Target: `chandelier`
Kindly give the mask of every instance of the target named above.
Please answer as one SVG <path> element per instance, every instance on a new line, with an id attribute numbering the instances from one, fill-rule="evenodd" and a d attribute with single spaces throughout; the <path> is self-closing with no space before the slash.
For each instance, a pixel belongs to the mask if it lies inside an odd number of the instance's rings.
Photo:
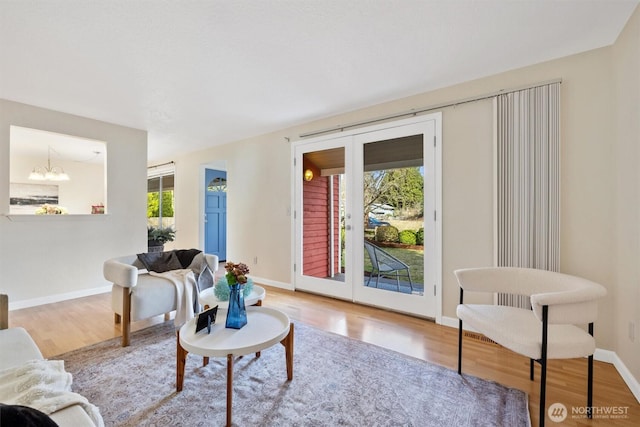
<path id="1" fill-rule="evenodd" d="M 48 155 L 47 166 L 42 167 L 38 166 L 34 167 L 28 178 L 29 180 L 44 181 L 67 181 L 71 178 L 64 172 L 63 168 L 58 166 L 51 166 L 50 156 L 52 148 L 49 145 L 48 150 Z"/>

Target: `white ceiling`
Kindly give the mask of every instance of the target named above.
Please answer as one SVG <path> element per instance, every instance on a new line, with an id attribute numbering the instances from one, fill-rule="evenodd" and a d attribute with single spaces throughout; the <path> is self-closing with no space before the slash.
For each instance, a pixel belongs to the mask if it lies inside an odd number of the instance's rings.
<path id="1" fill-rule="evenodd" d="M 189 151 L 242 139 L 348 111 L 536 63 L 612 44 L 637 5 L 636 0 L 199 0 L 0 0 L 0 97 L 149 131 L 149 161 L 168 158 L 178 151 Z"/>

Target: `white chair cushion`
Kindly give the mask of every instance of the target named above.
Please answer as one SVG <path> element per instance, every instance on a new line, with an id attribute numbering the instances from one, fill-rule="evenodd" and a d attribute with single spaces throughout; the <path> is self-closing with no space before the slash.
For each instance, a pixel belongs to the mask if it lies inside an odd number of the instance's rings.
<path id="1" fill-rule="evenodd" d="M 91 419 L 85 410 L 78 404 L 73 405 L 59 410 L 49 415 L 52 420 L 61 427 L 65 426 L 76 427 L 95 427 L 95 423 Z"/>
<path id="2" fill-rule="evenodd" d="M 137 280 L 137 284 L 132 292 L 131 311 L 131 321 L 136 321 L 166 313 L 176 310 L 176 301 L 177 299 L 175 286 L 171 281 L 164 278 L 147 274 L 140 274 Z M 112 289 L 112 307 L 115 313 L 122 314 L 122 287 L 114 285 Z"/>
<path id="3" fill-rule="evenodd" d="M 493 305 L 463 304 L 457 306 L 457 315 L 465 324 L 501 345 L 515 352 L 533 359 L 541 359 L 542 333 L 542 324 L 536 317 L 532 311 L 514 307 Z M 548 338 L 547 355 L 548 359 L 556 359 L 584 357 L 594 353 L 596 347 L 594 338 L 584 330 L 574 325 L 548 325 Z"/>
<path id="4" fill-rule="evenodd" d="M 34 341 L 27 331 L 21 327 L 15 327 L 7 329 L 0 330 L 0 369 L 4 369 L 19 366 L 30 360 L 38 360 L 43 359 L 42 354 Z"/>

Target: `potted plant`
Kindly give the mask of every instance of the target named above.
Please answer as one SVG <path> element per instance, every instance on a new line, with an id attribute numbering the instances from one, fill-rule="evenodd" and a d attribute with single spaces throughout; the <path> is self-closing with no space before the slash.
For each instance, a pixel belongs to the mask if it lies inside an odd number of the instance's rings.
<path id="1" fill-rule="evenodd" d="M 172 227 L 160 228 L 149 226 L 148 229 L 148 252 L 162 252 L 164 249 L 164 244 L 174 240 L 176 231 Z"/>

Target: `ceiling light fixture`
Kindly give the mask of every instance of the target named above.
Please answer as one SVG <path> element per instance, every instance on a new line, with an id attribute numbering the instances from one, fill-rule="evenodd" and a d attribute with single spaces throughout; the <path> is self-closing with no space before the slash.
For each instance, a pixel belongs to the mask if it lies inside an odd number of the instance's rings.
<path id="1" fill-rule="evenodd" d="M 50 157 L 52 148 L 49 145 L 48 150 L 48 157 L 47 166 L 43 167 L 38 166 L 34 167 L 28 178 L 29 180 L 42 181 L 68 181 L 70 178 L 64 171 L 62 167 L 56 166 L 52 167 L 51 164 Z"/>

